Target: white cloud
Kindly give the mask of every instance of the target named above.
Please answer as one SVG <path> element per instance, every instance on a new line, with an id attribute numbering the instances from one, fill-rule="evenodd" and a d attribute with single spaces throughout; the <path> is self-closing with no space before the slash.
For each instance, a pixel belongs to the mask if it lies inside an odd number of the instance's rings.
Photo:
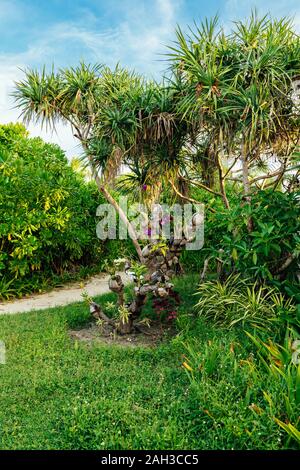
<path id="1" fill-rule="evenodd" d="M 0 53 L 0 118 L 2 123 L 17 121 L 20 112 L 14 108 L 14 102 L 10 95 L 14 86 L 14 81 L 19 80 L 23 74 L 22 70 L 33 66 L 39 68 L 44 64 L 51 65 L 53 59 L 58 66 L 67 65 L 82 58 L 88 61 L 94 62 L 98 61 L 112 66 L 119 62 L 149 76 L 159 76 L 161 70 L 166 67 L 160 62 L 158 53 L 164 43 L 170 40 L 175 26 L 175 18 L 181 0 L 157 0 L 149 12 L 149 8 L 142 10 L 129 8 L 117 27 L 100 31 L 97 25 L 97 17 L 86 8 L 82 13 L 81 19 L 76 22 L 59 22 L 35 34 L 37 38 L 25 51 L 17 53 Z M 80 152 L 77 143 L 68 127 L 61 125 L 57 125 L 57 133 L 51 133 L 45 129 L 41 129 L 39 125 L 32 124 L 28 127 L 33 136 L 39 135 L 46 140 L 57 143 L 71 156 Z M 0 0 L 1 9 L 0 18 L 4 15 L 6 19 L 22 11 L 17 3 L 12 1 Z"/>
<path id="2" fill-rule="evenodd" d="M 141 73 L 158 78 L 166 66 L 160 53 L 165 51 L 164 45 L 174 39 L 174 30 L 177 22 L 183 23 L 183 6 L 188 7 L 183 0 L 156 0 L 150 3 L 131 0 L 125 0 L 117 3 L 119 18 L 118 25 L 110 28 L 104 28 L 100 18 L 92 11 L 86 8 L 82 8 L 76 21 L 61 21 L 53 24 L 43 29 L 38 24 L 36 30 L 32 31 L 32 40 L 28 48 L 21 52 L 15 53 L 0 52 L 0 122 L 16 121 L 19 112 L 13 108 L 14 104 L 9 95 L 13 88 L 14 81 L 22 77 L 22 69 L 29 67 L 41 68 L 44 64 L 51 66 L 53 62 L 59 67 L 66 65 L 73 65 L 81 59 L 91 62 L 98 62 L 113 66 L 118 62 L 123 65 L 132 68 Z M 33 124 L 29 126 L 33 135 L 40 135 L 47 140 L 58 143 L 71 156 L 80 152 L 69 128 L 61 125 L 57 126 L 58 135 L 52 134 Z M 275 15 L 292 15 L 297 13 L 296 6 L 299 0 L 283 0 L 279 1 L 263 0 L 257 0 L 252 3 L 257 5 L 259 13 L 270 11 Z M 247 0 L 227 0 L 224 4 L 222 18 L 226 25 L 231 20 L 246 16 L 252 7 Z M 23 16 L 24 23 L 28 12 L 21 8 L 16 0 L 0 0 L 0 20 Z M 295 23 L 300 31 L 300 13 L 295 18 Z"/>
<path id="3" fill-rule="evenodd" d="M 173 23 L 176 5 L 175 7 L 173 2 L 170 0 L 157 0 L 157 5 L 165 22 L 168 24 Z"/>
<path id="4" fill-rule="evenodd" d="M 0 118 L 2 123 L 18 120 L 19 111 L 13 108 L 14 104 L 10 94 L 13 89 L 14 82 L 22 77 L 23 73 L 21 69 L 33 66 L 39 68 L 44 64 L 51 65 L 51 61 L 55 59 L 55 64 L 61 66 L 83 58 L 90 62 L 97 61 L 113 66 L 118 62 L 148 75 L 158 76 L 161 70 L 165 68 L 159 61 L 158 53 L 163 43 L 169 40 L 174 30 L 175 18 L 180 1 L 162 0 L 156 0 L 149 15 L 149 7 L 144 12 L 129 8 L 117 28 L 100 31 L 97 25 L 97 19 L 93 13 L 85 9 L 82 13 L 81 19 L 76 22 L 59 22 L 43 30 L 39 30 L 38 38 L 30 46 L 27 50 L 17 53 L 0 53 Z M 57 125 L 57 134 L 47 131 L 32 123 L 29 127 L 32 135 L 39 135 L 45 139 L 59 144 L 70 156 L 80 152 L 77 143 L 68 127 L 61 125 Z M 2 15 L 6 17 L 16 14 L 17 3 L 0 0 Z M 143 14 L 142 20 L 139 13 Z"/>

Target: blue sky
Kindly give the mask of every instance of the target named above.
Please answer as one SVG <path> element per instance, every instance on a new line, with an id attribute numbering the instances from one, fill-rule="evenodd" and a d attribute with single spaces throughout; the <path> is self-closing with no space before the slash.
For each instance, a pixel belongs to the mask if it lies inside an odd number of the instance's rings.
<path id="1" fill-rule="evenodd" d="M 28 67 L 40 67 L 44 64 L 58 67 L 75 64 L 82 59 L 88 62 L 99 62 L 113 66 L 118 62 L 125 66 L 131 67 L 148 76 L 159 77 L 165 67 L 160 54 L 165 50 L 164 45 L 170 43 L 174 37 L 174 30 L 177 24 L 183 27 L 218 13 L 224 26 L 229 29 L 231 20 L 245 17 L 254 6 L 261 14 L 271 12 L 273 16 L 293 16 L 296 28 L 300 31 L 300 0 L 141 0 L 0 0 L 0 28 L 1 32 L 0 55 L 0 122 L 16 121 L 18 115 L 9 96 L 14 81 L 22 76 L 21 69 Z M 41 135 L 46 139 L 60 144 L 70 156 L 78 153 L 72 136 L 69 130 L 63 127 L 58 128 L 59 135 L 53 135 L 33 125 L 29 127 L 33 135 Z"/>

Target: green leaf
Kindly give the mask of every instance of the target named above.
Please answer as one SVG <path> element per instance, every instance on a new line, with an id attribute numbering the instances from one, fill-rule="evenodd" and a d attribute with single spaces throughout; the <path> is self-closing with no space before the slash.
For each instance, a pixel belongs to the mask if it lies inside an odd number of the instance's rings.
<path id="1" fill-rule="evenodd" d="M 231 255 L 234 261 L 237 261 L 238 259 L 238 254 L 236 248 L 233 248 L 232 253 L 231 251 Z"/>

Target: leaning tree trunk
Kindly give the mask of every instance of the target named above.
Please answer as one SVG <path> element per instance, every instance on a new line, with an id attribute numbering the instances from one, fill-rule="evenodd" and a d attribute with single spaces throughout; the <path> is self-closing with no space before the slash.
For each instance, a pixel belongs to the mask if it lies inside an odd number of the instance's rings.
<path id="1" fill-rule="evenodd" d="M 215 148 L 217 159 L 216 157 L 217 162 L 219 178 L 219 182 L 220 192 L 222 196 L 223 203 L 226 209 L 229 209 L 230 207 L 226 192 L 225 182 L 224 179 L 222 162 L 224 158 L 224 153 L 223 144 L 224 146 L 223 139 L 223 133 L 221 129 L 220 131 L 220 143 L 221 149 Z"/>
<path id="2" fill-rule="evenodd" d="M 148 272 L 142 277 L 136 275 L 134 271 L 130 271 L 131 264 L 128 261 L 125 265 L 125 270 L 126 274 L 131 275 L 137 284 L 134 288 L 134 299 L 128 303 L 125 302 L 124 291 L 124 284 L 120 275 L 116 274 L 109 279 L 109 289 L 117 294 L 118 298 L 119 316 L 117 319 L 111 319 L 106 316 L 99 305 L 92 301 L 89 301 L 91 314 L 97 319 L 111 326 L 116 331 L 122 334 L 129 334 L 135 329 L 139 329 L 137 322 L 148 295 L 152 295 L 155 299 L 162 299 L 173 298 L 179 300 L 171 282 L 171 278 L 182 270 L 179 261 L 180 254 L 186 245 L 194 240 L 199 226 L 202 222 L 202 218 L 194 214 L 191 220 L 191 231 L 178 239 L 171 237 L 166 250 L 156 245 L 158 240 L 152 240 L 143 248 L 142 255 Z"/>
<path id="3" fill-rule="evenodd" d="M 241 156 L 242 172 L 243 190 L 245 198 L 249 203 L 251 199 L 250 197 L 250 193 L 251 189 L 250 188 L 249 171 L 247 158 L 247 154 L 245 152 L 243 147 L 242 150 Z"/>
<path id="4" fill-rule="evenodd" d="M 247 160 L 248 155 L 246 150 L 246 146 L 243 142 L 241 153 L 242 175 L 244 197 L 247 204 L 250 205 L 251 203 L 251 189 L 249 175 L 248 158 Z M 251 217 L 249 217 L 247 223 L 247 227 L 249 232 L 253 232 L 253 221 Z"/>
<path id="5" fill-rule="evenodd" d="M 114 198 L 111 195 L 107 189 L 103 184 L 98 184 L 97 182 L 97 185 L 99 189 L 109 203 L 115 208 L 118 213 L 120 218 L 124 223 L 128 229 L 128 233 L 130 237 L 138 255 L 140 262 L 143 263 L 144 259 L 142 254 L 142 250 L 139 244 L 137 235 L 132 225 L 128 219 L 125 213 Z"/>
<path id="6" fill-rule="evenodd" d="M 148 271 L 144 277 L 144 284 L 139 284 L 134 287 L 134 299 L 128 303 L 125 302 L 124 289 L 124 284 L 120 275 L 116 274 L 111 277 L 109 281 L 109 289 L 118 295 L 118 307 L 127 310 L 128 316 L 125 321 L 121 316 L 116 320 L 108 318 L 104 313 L 99 305 L 90 300 L 90 311 L 94 318 L 99 320 L 111 326 L 113 330 L 123 335 L 132 333 L 135 330 L 139 330 L 139 326 L 137 322 L 139 318 L 147 298 L 150 295 L 157 299 L 162 299 L 170 297 L 177 298 L 177 294 L 173 291 L 173 285 L 170 281 L 173 276 L 181 270 L 179 259 L 180 254 L 190 239 L 184 238 L 182 239 L 171 239 L 169 249 L 165 255 L 160 248 L 155 249 L 155 241 L 149 243 L 143 250 L 143 255 Z M 130 269 L 130 262 L 129 265 L 128 269 Z"/>
<path id="7" fill-rule="evenodd" d="M 220 192 L 222 196 L 223 203 L 226 209 L 229 209 L 230 207 L 226 192 L 226 189 L 224 179 L 222 166 L 218 157 L 218 164 L 219 180 Z"/>
<path id="8" fill-rule="evenodd" d="M 118 213 L 120 218 L 124 223 L 128 229 L 128 233 L 136 250 L 138 256 L 141 263 L 143 263 L 144 259 L 142 254 L 142 250 L 139 244 L 138 239 L 136 232 L 127 217 L 125 213 L 116 201 L 102 182 L 95 168 L 91 159 L 89 159 L 93 177 L 97 185 L 98 189 L 104 196 L 107 201 L 115 208 Z"/>
<path id="9" fill-rule="evenodd" d="M 135 230 L 124 212 L 109 192 L 108 190 L 102 182 L 95 167 L 92 157 L 88 155 L 88 145 L 86 139 L 85 140 L 79 131 L 77 137 L 80 141 L 82 146 L 88 157 L 89 164 L 91 169 L 92 175 L 95 181 L 99 191 L 103 194 L 106 199 L 117 211 L 121 220 L 124 222 L 128 230 L 129 235 L 136 250 L 138 256 L 141 263 L 144 261 L 141 248 L 138 242 L 138 238 Z"/>

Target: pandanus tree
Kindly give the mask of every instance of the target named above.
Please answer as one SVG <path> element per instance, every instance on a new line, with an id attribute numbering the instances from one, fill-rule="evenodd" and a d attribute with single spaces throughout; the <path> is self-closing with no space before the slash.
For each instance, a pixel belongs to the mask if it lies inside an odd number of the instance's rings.
<path id="1" fill-rule="evenodd" d="M 231 67 L 224 62 L 223 55 L 228 54 L 228 46 L 226 38 L 217 27 L 217 17 L 212 20 L 204 22 L 187 36 L 178 28 L 176 32 L 177 41 L 171 46 L 169 56 L 171 63 L 171 67 L 175 76 L 179 75 L 183 83 L 182 92 L 178 93 L 176 107 L 178 115 L 189 124 L 190 142 L 192 146 L 192 150 L 195 154 L 194 160 L 195 164 L 192 173 L 191 183 L 200 185 L 205 189 L 222 197 L 225 207 L 230 206 L 226 195 L 221 157 L 224 153 L 224 145 L 229 146 L 231 140 L 232 130 L 229 122 L 217 112 L 224 104 L 224 97 L 221 90 L 228 88 L 234 73 Z M 219 175 L 219 191 L 210 184 L 216 179 L 212 176 L 217 170 Z"/>
<path id="2" fill-rule="evenodd" d="M 239 153 L 242 170 L 242 179 L 245 197 L 249 200 L 252 184 L 272 178 L 278 177 L 276 183 L 281 179 L 287 171 L 291 170 L 289 157 L 298 144 L 300 135 L 299 130 L 299 108 L 292 99 L 293 81 L 300 71 L 300 43 L 299 38 L 293 30 L 291 22 L 287 20 L 273 21 L 268 17 L 258 18 L 253 14 L 248 22 L 237 22 L 233 36 L 233 40 L 237 45 L 239 53 L 238 57 L 240 66 L 236 74 L 235 82 L 227 94 L 227 103 L 219 112 L 231 115 L 229 119 L 237 121 L 235 137 L 240 147 Z M 249 170 L 253 167 L 259 169 L 270 155 L 279 161 L 280 167 L 274 172 L 270 172 L 267 164 L 267 171 L 263 174 L 251 179 Z"/>
<path id="3" fill-rule="evenodd" d="M 134 139 L 135 127 L 135 121 L 131 119 L 130 112 L 126 112 L 122 98 L 142 84 L 140 78 L 118 67 L 113 71 L 100 65 L 91 66 L 81 63 L 78 67 L 46 72 L 45 68 L 40 72 L 29 70 L 25 72 L 25 79 L 17 82 L 14 96 L 25 122 L 34 121 L 55 129 L 55 125 L 59 121 L 70 125 L 74 135 L 80 142 L 94 178 L 99 190 L 116 209 L 127 228 L 138 255 L 141 260 L 143 259 L 140 246 L 135 232 L 126 215 L 111 194 L 109 187 L 110 181 L 107 177 L 110 168 L 116 165 L 116 160 L 121 160 L 123 149 L 121 145 L 126 135 L 127 140 Z M 100 173 L 98 164 L 91 149 L 94 142 L 93 136 L 102 126 L 106 135 L 106 155 Z M 111 106 L 116 102 L 121 104 L 115 113 Z"/>
<path id="4" fill-rule="evenodd" d="M 105 177 L 124 191 L 130 192 L 131 200 L 145 202 L 149 206 L 155 202 L 159 202 L 160 194 L 164 184 L 171 180 L 175 187 L 176 174 L 178 174 L 182 159 L 180 152 L 185 140 L 186 128 L 185 123 L 178 120 L 174 107 L 173 91 L 170 87 L 152 82 L 138 81 L 133 89 L 118 90 L 114 93 L 110 93 L 100 112 L 99 122 L 94 128 L 87 151 L 95 166 Z M 159 301 L 167 302 L 169 298 L 177 297 L 170 281 L 172 275 L 175 274 L 178 263 L 178 254 L 183 245 L 178 246 L 164 241 L 162 247 L 156 238 L 145 245 L 142 251 L 146 266 L 142 281 L 135 279 L 137 284 L 134 290 L 134 301 L 125 304 L 123 291 L 124 287 L 121 277 L 115 274 L 110 280 L 110 289 L 117 293 L 119 298 L 119 310 L 123 312 L 121 320 L 111 326 L 122 333 L 130 333 L 135 328 L 139 328 L 138 317 L 149 293 Z M 93 315 L 103 321 L 108 322 L 99 305 L 91 304 Z M 130 170 L 130 174 L 122 174 L 115 179 L 121 164 Z M 127 272 L 132 267 L 127 265 Z M 184 243 L 187 239 L 178 240 Z M 116 89 L 112 85 L 109 89 Z"/>
<path id="5" fill-rule="evenodd" d="M 176 91 L 167 83 L 148 82 L 144 81 L 117 100 L 102 108 L 100 124 L 95 127 L 89 150 L 96 165 L 100 168 L 105 168 L 112 177 L 116 175 L 120 162 L 131 172 L 122 175 L 118 178 L 117 186 L 130 193 L 137 199 L 142 200 L 149 205 L 154 202 L 158 202 L 160 193 L 164 185 L 176 182 L 181 169 L 184 165 L 184 158 L 182 151 L 186 138 L 186 124 L 176 116 L 174 95 Z M 115 160 L 109 158 L 114 141 L 118 149 Z"/>
<path id="6" fill-rule="evenodd" d="M 300 71 L 300 46 L 299 38 L 293 29 L 291 22 L 285 19 L 278 21 L 266 16 L 260 19 L 253 13 L 249 21 L 236 23 L 232 32 L 226 35 L 218 23 L 217 18 L 205 22 L 186 35 L 178 28 L 177 33 L 177 41 L 170 48 L 169 56 L 175 73 L 180 74 L 187 87 L 177 101 L 178 114 L 191 125 L 198 140 L 202 143 L 206 140 L 214 158 L 206 160 L 212 172 L 219 171 L 219 192 L 223 199 L 225 206 L 228 207 L 225 183 L 227 178 L 232 178 L 231 169 L 236 168 L 242 175 L 242 179 L 234 178 L 242 184 L 245 197 L 249 202 L 252 185 L 267 179 L 278 182 L 290 168 L 289 156 L 297 145 L 299 140 L 299 106 L 291 98 L 293 83 Z M 279 160 L 280 166 L 274 172 L 270 171 L 268 155 Z M 250 173 L 259 171 L 264 165 L 268 170 L 262 175 L 251 177 Z M 203 154 L 203 159 L 207 158 L 207 152 Z"/>
<path id="7" fill-rule="evenodd" d="M 14 94 L 17 105 L 21 110 L 25 122 L 34 121 L 47 125 L 54 129 L 57 121 L 70 124 L 75 136 L 80 142 L 84 151 L 84 155 L 88 163 L 99 190 L 117 210 L 120 217 L 126 225 L 140 260 L 143 261 L 142 251 L 135 230 L 126 215 L 111 194 L 110 188 L 115 182 L 115 178 L 121 167 L 128 167 L 132 173 L 121 181 L 131 189 L 137 184 L 140 192 L 147 188 L 146 193 L 152 203 L 158 199 L 163 182 L 172 181 L 173 187 L 183 160 L 180 151 L 185 141 L 186 125 L 184 121 L 179 120 L 175 112 L 173 87 L 153 82 L 147 82 L 136 74 L 118 67 L 114 70 L 98 65 L 92 66 L 82 63 L 78 67 L 64 69 L 57 72 L 52 71 L 48 73 L 44 69 L 39 73 L 35 71 L 27 71 L 25 79 L 17 83 Z"/>
<path id="8" fill-rule="evenodd" d="M 118 67 L 113 71 L 103 67 L 92 67 L 82 64 L 76 68 L 65 69 L 57 73 L 35 72 L 27 72 L 25 81 L 17 83 L 15 98 L 22 111 L 25 121 L 34 120 L 44 122 L 54 128 L 57 120 L 69 123 L 83 147 L 84 154 L 100 191 L 118 211 L 120 216 L 126 224 L 141 261 L 147 258 L 148 264 L 147 283 L 136 285 L 134 300 L 126 305 L 123 291 L 124 287 L 121 277 L 115 274 L 111 278 L 109 284 L 110 289 L 118 294 L 120 319 L 109 319 L 102 310 L 100 306 L 89 300 L 91 311 L 95 317 L 122 333 L 129 333 L 138 325 L 134 323 L 138 318 L 148 293 L 164 298 L 172 295 L 172 285 L 169 281 L 174 263 L 179 258 L 175 255 L 180 247 L 175 247 L 168 261 L 166 252 L 163 258 L 149 247 L 147 253 L 142 250 L 133 227 L 116 200 L 112 197 L 110 189 L 116 182 L 116 177 L 121 167 L 126 166 L 135 171 L 131 177 L 131 183 L 135 179 L 142 186 L 152 187 L 152 200 L 157 199 L 163 182 L 169 179 L 174 180 L 181 162 L 180 152 L 185 140 L 185 123 L 177 119 L 174 111 L 173 89 L 164 85 L 147 81 Z"/>

